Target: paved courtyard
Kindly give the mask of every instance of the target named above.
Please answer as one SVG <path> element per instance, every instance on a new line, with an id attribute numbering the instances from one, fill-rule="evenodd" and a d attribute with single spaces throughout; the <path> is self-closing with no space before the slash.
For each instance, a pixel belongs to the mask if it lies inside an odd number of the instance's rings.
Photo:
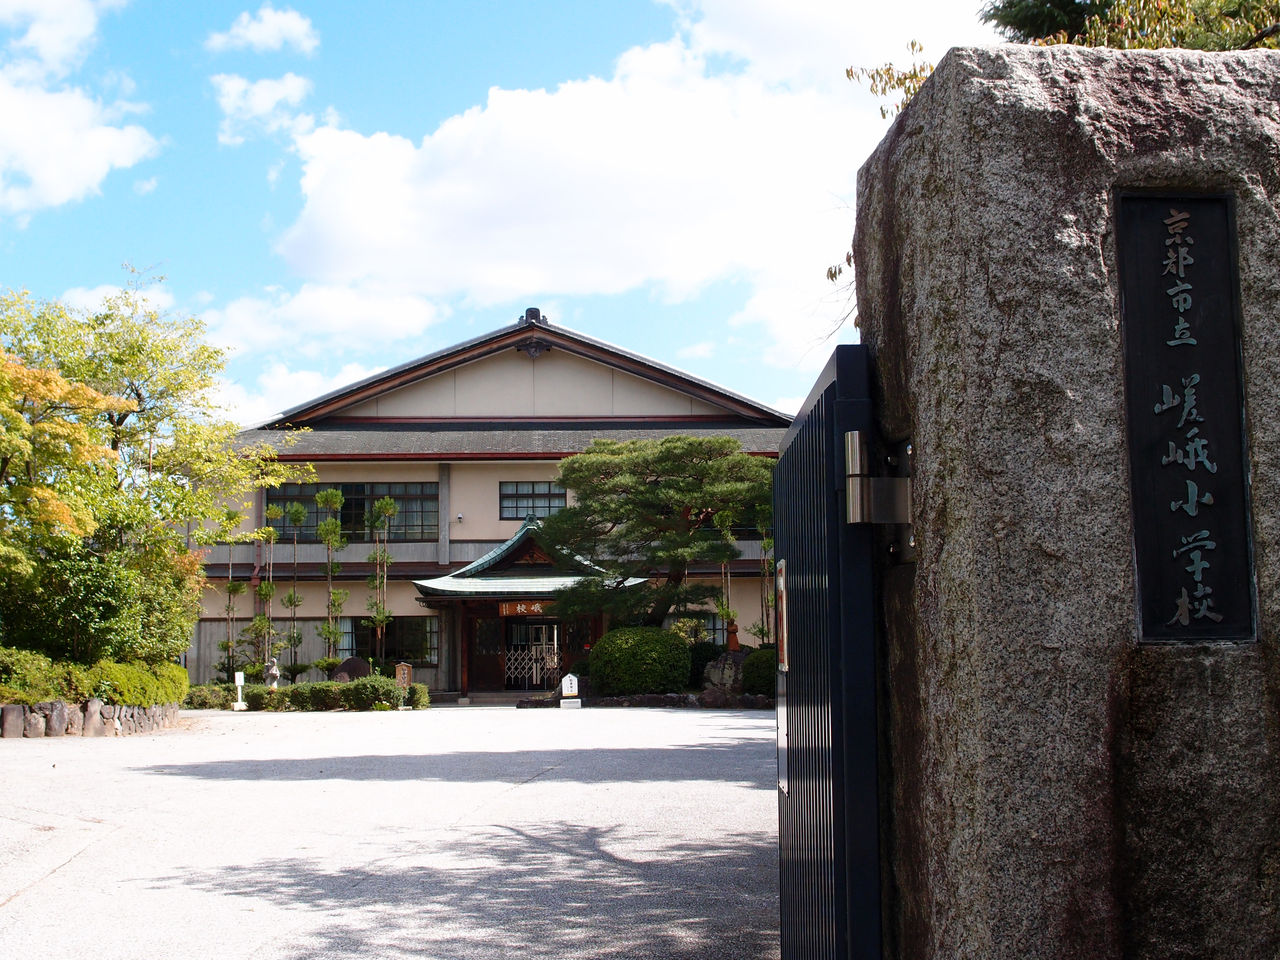
<path id="1" fill-rule="evenodd" d="M 778 922 L 774 724 L 772 713 L 668 710 L 523 710 L 475 707 L 378 714 L 245 714 L 185 711 L 180 728 L 151 736 L 114 739 L 0 740 L 0 957 L 276 960 L 319 957 L 776 959 Z"/>

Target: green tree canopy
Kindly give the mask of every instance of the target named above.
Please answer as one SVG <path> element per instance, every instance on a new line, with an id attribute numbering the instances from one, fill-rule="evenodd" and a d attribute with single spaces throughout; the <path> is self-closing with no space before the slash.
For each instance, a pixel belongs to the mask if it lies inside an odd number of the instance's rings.
<path id="1" fill-rule="evenodd" d="M 997 30 L 1009 40 L 1027 42 L 1061 33 L 1074 36 L 1083 32 L 1089 17 L 1105 14 L 1111 5 L 1111 0 L 993 0 L 980 12 L 980 19 L 995 26 Z"/>
<path id="2" fill-rule="evenodd" d="M 1070 43 L 1091 46 L 1152 49 L 1174 47 L 1216 51 L 1275 45 L 1280 31 L 1280 3 L 1275 0 L 992 0 L 980 14 L 984 22 L 993 23 L 1002 34 L 1014 41 L 1047 44 Z"/>
<path id="3" fill-rule="evenodd" d="M 572 504 L 545 520 L 540 537 L 551 551 L 583 559 L 604 572 L 586 579 L 557 597 L 557 609 L 562 616 L 608 613 L 616 622 L 660 626 L 667 615 L 718 597 L 718 586 L 689 581 L 690 569 L 727 563 L 739 555 L 732 533 L 734 527 L 768 527 L 773 460 L 745 453 L 733 438 L 672 436 L 656 441 L 597 440 L 582 453 L 562 461 L 559 481 L 572 496 Z M 624 588 L 625 579 L 640 577 L 647 581 L 639 587 Z"/>
<path id="4" fill-rule="evenodd" d="M 5 634 L 35 635 L 20 618 L 40 618 L 39 605 L 21 602 L 38 584 L 59 577 L 82 577 L 87 589 L 127 591 L 137 599 L 128 616 L 98 618 L 95 629 L 121 634 L 124 621 L 137 622 L 136 640 L 77 642 L 77 648 L 119 649 L 141 659 L 166 659 L 185 650 L 198 612 L 203 573 L 192 543 L 214 528 L 227 507 L 257 487 L 280 484 L 307 471 L 278 462 L 274 449 L 235 446 L 236 425 L 219 417 L 214 392 L 223 364 L 222 352 L 206 343 L 201 321 L 159 313 L 136 287 L 108 300 L 99 312 L 87 314 L 19 292 L 0 297 L 0 575 Z"/>

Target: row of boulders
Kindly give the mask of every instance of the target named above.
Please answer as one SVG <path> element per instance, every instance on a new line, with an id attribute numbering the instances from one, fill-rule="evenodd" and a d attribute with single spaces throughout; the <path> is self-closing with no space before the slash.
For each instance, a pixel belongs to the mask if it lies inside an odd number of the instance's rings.
<path id="1" fill-rule="evenodd" d="M 92 737 L 125 736 L 150 733 L 176 725 L 179 715 L 179 705 L 175 703 L 145 707 L 112 705 L 95 698 L 83 704 L 70 704 L 60 701 L 38 703 L 30 706 L 11 704 L 0 707 L 0 738 L 84 736 Z"/>

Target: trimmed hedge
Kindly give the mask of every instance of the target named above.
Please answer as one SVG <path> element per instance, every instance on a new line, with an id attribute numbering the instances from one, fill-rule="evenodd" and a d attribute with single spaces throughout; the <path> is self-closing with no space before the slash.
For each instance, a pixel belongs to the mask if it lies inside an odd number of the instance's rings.
<path id="1" fill-rule="evenodd" d="M 398 709 L 404 702 L 405 692 L 392 677 L 373 675 L 341 684 L 343 700 L 347 707 L 354 710 Z"/>
<path id="2" fill-rule="evenodd" d="M 190 709 L 229 709 L 235 699 L 235 690 L 233 685 L 221 684 L 208 684 L 191 687 L 186 698 L 183 703 L 183 707 Z"/>
<path id="3" fill-rule="evenodd" d="M 411 683 L 405 695 L 404 705 L 416 709 L 424 709 L 430 706 L 429 688 L 426 684 L 418 683 Z"/>
<path id="4" fill-rule="evenodd" d="M 742 670 L 743 694 L 762 695 L 772 697 L 776 696 L 777 647 L 769 646 L 752 651 L 744 660 Z"/>
<path id="5" fill-rule="evenodd" d="M 176 663 L 145 664 L 140 662 L 122 663 L 101 661 L 90 667 L 54 661 L 41 654 L 19 649 L 0 647 L 0 702 L 30 704 L 55 700 L 80 703 L 95 697 L 114 705 L 149 707 L 156 704 L 179 703 L 185 699 L 189 688 L 188 672 Z"/>
<path id="6" fill-rule="evenodd" d="M 268 710 L 325 711 L 339 709 L 362 710 L 386 710 L 398 708 L 402 703 L 419 710 L 430 706 L 429 690 L 425 684 L 413 683 L 405 692 L 389 677 L 374 676 L 345 683 L 328 681 L 306 684 L 295 684 L 273 690 L 262 684 L 246 684 L 243 689 L 244 700 L 250 711 Z M 225 684 L 210 684 L 192 688 L 183 705 L 195 709 L 230 709 L 235 700 L 235 686 Z"/>
<path id="7" fill-rule="evenodd" d="M 593 646 L 590 652 L 590 675 L 593 691 L 596 695 L 603 696 L 682 692 L 690 677 L 691 663 L 689 643 L 673 632 L 654 627 L 621 627 L 604 634 Z"/>

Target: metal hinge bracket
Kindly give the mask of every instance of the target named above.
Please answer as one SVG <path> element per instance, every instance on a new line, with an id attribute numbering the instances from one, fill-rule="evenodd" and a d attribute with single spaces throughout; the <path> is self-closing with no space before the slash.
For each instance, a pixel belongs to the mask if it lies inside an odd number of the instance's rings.
<path id="1" fill-rule="evenodd" d="M 915 555 L 915 541 L 912 523 L 911 483 L 911 463 L 913 448 L 909 440 L 893 446 L 878 464 L 872 462 L 866 437 L 860 430 L 845 433 L 846 521 L 852 524 L 874 524 L 890 528 L 889 551 L 898 562 L 912 562 Z"/>

